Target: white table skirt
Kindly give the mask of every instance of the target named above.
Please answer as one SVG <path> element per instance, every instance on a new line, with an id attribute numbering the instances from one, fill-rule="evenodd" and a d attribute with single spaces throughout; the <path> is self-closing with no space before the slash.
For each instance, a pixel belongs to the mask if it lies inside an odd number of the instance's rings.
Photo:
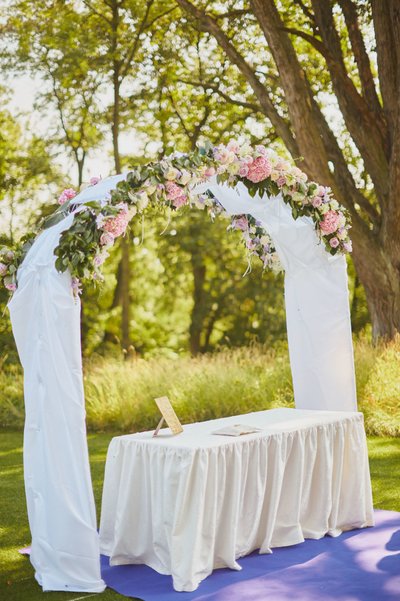
<path id="1" fill-rule="evenodd" d="M 276 409 L 187 425 L 181 435 L 173 436 L 163 429 L 159 437 L 153 438 L 151 432 L 116 437 L 111 441 L 108 452 L 103 493 L 100 533 L 101 552 L 110 556 L 110 565 L 133 564 L 146 564 L 162 574 L 171 574 L 176 591 L 193 591 L 215 568 L 226 567 L 240 569 L 236 559 L 258 549 L 263 553 L 271 553 L 271 548 L 297 544 L 308 538 L 318 539 L 327 534 L 337 537 L 342 531 L 373 525 L 373 510 L 367 450 L 362 414 L 350 412 L 327 412 L 290 409 Z M 262 428 L 261 432 L 238 437 L 216 436 L 210 432 L 230 424 L 245 424 Z"/>

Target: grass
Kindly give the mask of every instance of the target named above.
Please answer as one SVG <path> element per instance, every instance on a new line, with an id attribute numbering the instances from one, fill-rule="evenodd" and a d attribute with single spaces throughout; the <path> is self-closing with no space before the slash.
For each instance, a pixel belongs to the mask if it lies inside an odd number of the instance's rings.
<path id="1" fill-rule="evenodd" d="M 266 349 L 258 346 L 220 352 L 195 358 L 161 359 L 122 361 L 116 359 L 96 357 L 85 363 L 85 381 L 87 420 L 89 430 L 126 432 L 151 429 L 158 422 L 158 413 L 153 398 L 166 394 L 171 398 L 183 423 L 281 406 L 293 406 L 293 393 L 287 348 L 282 345 L 275 348 Z M 363 339 L 355 342 L 355 358 L 359 406 L 365 415 L 366 430 L 369 435 L 400 436 L 400 336 L 393 343 L 373 346 Z M 0 426 L 22 428 L 24 416 L 21 369 L 16 365 L 5 366 L 0 375 Z"/>
<path id="2" fill-rule="evenodd" d="M 43 593 L 33 578 L 33 571 L 28 559 L 18 554 L 18 549 L 30 543 L 30 536 L 26 513 L 23 483 L 22 458 L 22 432 L 3 432 L 0 436 L 0 479 L 1 483 L 0 530 L 0 598 L 9 601 L 37 601 L 43 599 Z M 400 438 L 370 437 L 368 441 L 371 473 L 375 508 L 400 511 L 400 490 L 398 484 L 400 480 Z M 113 434 L 110 433 L 89 434 L 89 446 L 94 490 L 97 509 L 100 505 L 106 449 Z M 45 601 L 68 601 L 91 598 L 90 594 L 49 592 L 45 594 Z M 108 589 L 103 593 L 95 597 L 102 601 L 114 601 L 125 598 Z"/>
<path id="3" fill-rule="evenodd" d="M 153 400 L 157 396 L 169 394 L 183 423 L 281 406 L 290 406 L 294 403 L 287 349 L 283 346 L 271 349 L 256 347 L 226 351 L 193 359 L 186 357 L 175 360 L 136 360 L 123 362 L 113 359 L 95 358 L 85 363 L 85 385 L 88 428 L 97 433 L 89 435 L 92 474 L 96 503 L 99 509 L 106 449 L 113 432 L 119 433 L 154 428 L 160 418 Z M 42 599 L 41 589 L 35 582 L 29 561 L 17 553 L 18 548 L 29 544 L 30 538 L 25 506 L 22 466 L 22 433 L 9 428 L 22 428 L 24 416 L 21 368 L 16 365 L 4 363 L 0 376 L 0 484 L 1 493 L 0 520 L 0 598 L 9 601 L 17 601 Z M 400 511 L 400 401 L 400 338 L 393 342 L 372 347 L 366 340 L 358 340 L 355 345 L 355 356 L 359 407 L 364 413 L 369 442 L 370 461 L 375 507 Z M 46 601 L 69 601 L 91 597 L 78 593 L 46 593 Z M 105 601 L 124 599 L 116 593 L 108 590 L 96 597 Z"/>

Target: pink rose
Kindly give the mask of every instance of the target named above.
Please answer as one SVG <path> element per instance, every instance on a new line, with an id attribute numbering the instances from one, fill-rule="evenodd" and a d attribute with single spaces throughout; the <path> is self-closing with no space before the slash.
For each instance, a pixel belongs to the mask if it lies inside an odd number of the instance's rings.
<path id="1" fill-rule="evenodd" d="M 340 217 L 338 213 L 330 209 L 324 216 L 323 220 L 320 223 L 320 227 L 321 231 L 325 234 L 332 234 L 338 229 L 340 221 Z"/>
<path id="2" fill-rule="evenodd" d="M 321 206 L 322 202 L 322 198 L 319 196 L 315 196 L 312 200 L 312 205 L 316 208 L 320 206 Z"/>
<path id="3" fill-rule="evenodd" d="M 324 196 L 326 192 L 326 188 L 325 187 L 320 185 L 321 186 L 318 186 L 316 193 L 318 196 L 322 197 Z"/>
<path id="4" fill-rule="evenodd" d="M 204 173 L 205 177 L 211 177 L 215 175 L 216 171 L 214 167 L 211 166 L 207 168 Z"/>
<path id="5" fill-rule="evenodd" d="M 106 256 L 103 254 L 99 254 L 95 255 L 93 262 L 96 267 L 97 265 L 97 267 L 103 264 L 105 260 Z"/>
<path id="6" fill-rule="evenodd" d="M 6 264 L 2 263 L 0 263 L 0 276 L 4 276 L 7 272 L 8 270 L 8 266 Z"/>
<path id="7" fill-rule="evenodd" d="M 112 233 L 105 231 L 107 232 L 103 232 L 100 237 L 100 244 L 107 247 L 112 246 L 114 243 L 114 236 Z"/>
<path id="8" fill-rule="evenodd" d="M 102 179 L 101 176 L 94 176 L 90 178 L 89 182 L 91 186 L 93 186 L 97 184 Z"/>
<path id="9" fill-rule="evenodd" d="M 339 241 L 337 237 L 333 237 L 335 238 L 330 239 L 329 243 L 332 248 L 337 248 L 339 245 Z"/>
<path id="10" fill-rule="evenodd" d="M 255 183 L 257 183 L 266 179 L 271 174 L 272 168 L 270 161 L 265 156 L 260 156 L 255 158 L 253 162 L 249 166 L 249 172 L 246 178 Z"/>
<path id="11" fill-rule="evenodd" d="M 239 152 L 240 148 L 240 147 L 237 141 L 235 140 L 230 140 L 227 145 L 227 149 L 232 152 L 236 154 Z"/>
<path id="12" fill-rule="evenodd" d="M 281 174 L 276 181 L 278 187 L 283 187 L 286 183 L 286 177 L 282 174 Z"/>
<path id="13" fill-rule="evenodd" d="M 15 292 L 17 288 L 16 284 L 14 283 L 7 283 L 9 284 L 5 284 L 6 289 L 12 292 Z"/>
<path id="14" fill-rule="evenodd" d="M 257 145 L 255 148 L 256 152 L 262 155 L 266 155 L 267 150 L 265 146 L 263 145 Z"/>
<path id="15" fill-rule="evenodd" d="M 233 225 L 235 229 L 238 229 L 242 231 L 246 231 L 248 228 L 248 219 L 244 216 L 238 218 L 233 221 Z"/>
<path id="16" fill-rule="evenodd" d="M 247 164 L 241 164 L 240 168 L 239 169 L 239 176 L 243 177 L 247 177 L 247 176 L 249 172 L 249 168 Z"/>
<path id="17" fill-rule="evenodd" d="M 68 189 L 64 189 L 58 199 L 58 203 L 61 205 L 68 201 L 76 196 L 76 192 L 74 189 L 70 188 Z"/>

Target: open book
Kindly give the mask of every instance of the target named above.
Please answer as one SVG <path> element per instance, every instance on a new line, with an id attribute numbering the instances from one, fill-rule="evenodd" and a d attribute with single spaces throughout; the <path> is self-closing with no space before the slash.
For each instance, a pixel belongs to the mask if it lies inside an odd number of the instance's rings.
<path id="1" fill-rule="evenodd" d="M 240 436 L 246 434 L 256 433 L 261 431 L 260 428 L 244 425 L 236 424 L 234 425 L 225 427 L 215 431 L 211 433 L 216 435 L 235 436 Z"/>

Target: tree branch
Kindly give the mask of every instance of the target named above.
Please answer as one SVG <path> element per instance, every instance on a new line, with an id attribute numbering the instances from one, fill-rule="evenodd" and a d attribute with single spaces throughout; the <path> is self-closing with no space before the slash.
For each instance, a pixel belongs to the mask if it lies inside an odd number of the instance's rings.
<path id="1" fill-rule="evenodd" d="M 329 52 L 325 57 L 331 77 L 334 90 L 348 130 L 361 154 L 367 169 L 371 176 L 377 192 L 379 202 L 384 203 L 388 190 L 388 166 L 386 140 L 384 133 L 385 125 L 379 122 L 376 114 L 371 112 L 366 101 L 358 92 L 354 84 L 348 75 L 345 65 L 338 33 L 335 28 L 331 4 L 312 0 L 317 24 L 325 47 L 329 48 Z"/>
<path id="2" fill-rule="evenodd" d="M 147 21 L 151 8 L 154 3 L 154 0 L 148 0 L 146 6 L 145 13 L 136 32 L 136 35 L 133 43 L 125 58 L 121 60 L 120 81 L 122 81 L 126 76 L 129 70 L 132 61 L 136 53 L 139 46 L 140 36 L 146 30 Z"/>
<path id="3" fill-rule="evenodd" d="M 226 19 L 234 19 L 244 15 L 251 15 L 252 11 L 248 9 L 235 9 L 237 10 L 232 10 L 227 12 L 218 14 L 214 14 L 212 15 L 215 20 Z"/>
<path id="4" fill-rule="evenodd" d="M 111 20 L 106 17 L 105 14 L 102 13 L 93 8 L 93 5 L 87 0 L 83 0 L 83 4 L 90 10 L 92 14 L 94 14 L 99 17 L 106 21 L 106 22 L 109 26 L 111 24 Z"/>
<path id="5" fill-rule="evenodd" d="M 369 57 L 367 53 L 362 34 L 359 27 L 357 9 L 351 0 L 338 0 L 344 16 L 352 48 L 357 65 L 363 94 L 371 110 L 378 115 L 382 120 L 382 108 L 379 101 L 374 82 Z"/>
<path id="6" fill-rule="evenodd" d="M 243 101 L 237 100 L 231 97 L 220 89 L 218 85 L 211 82 L 203 82 L 199 81 L 182 79 L 178 78 L 177 81 L 181 82 L 194 87 L 200 87 L 204 89 L 211 89 L 229 103 L 233 105 L 241 106 L 241 107 L 249 109 L 254 112 L 262 112 L 261 108 L 259 104 Z"/>
<path id="7" fill-rule="evenodd" d="M 252 87 L 263 111 L 267 116 L 291 153 L 295 156 L 299 155 L 298 145 L 291 131 L 289 124 L 278 113 L 268 95 L 266 88 L 260 81 L 254 71 L 234 46 L 213 17 L 195 6 L 188 0 L 176 0 L 180 7 L 194 18 L 196 27 L 204 32 L 210 33 L 215 38 L 222 49 L 230 60 L 242 73 Z"/>

